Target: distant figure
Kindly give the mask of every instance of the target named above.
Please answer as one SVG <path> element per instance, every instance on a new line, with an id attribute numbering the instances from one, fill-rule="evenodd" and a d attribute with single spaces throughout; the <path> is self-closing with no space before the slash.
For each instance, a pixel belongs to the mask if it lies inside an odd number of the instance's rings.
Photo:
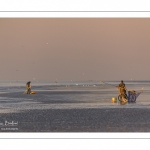
<path id="1" fill-rule="evenodd" d="M 32 82 L 30 81 L 26 83 L 26 88 L 27 94 L 30 94 L 31 92 L 31 87 L 32 87 L 30 83 Z"/>
<path id="2" fill-rule="evenodd" d="M 126 92 L 127 90 L 123 81 L 122 79 L 121 82 L 119 85 L 120 86 L 117 86 L 122 97 L 125 97 L 123 98 L 127 99 L 127 95 Z"/>

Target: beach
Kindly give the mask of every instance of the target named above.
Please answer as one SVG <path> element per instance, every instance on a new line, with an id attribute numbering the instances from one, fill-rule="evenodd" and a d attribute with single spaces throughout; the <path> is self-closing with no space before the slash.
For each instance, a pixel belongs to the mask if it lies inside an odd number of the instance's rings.
<path id="1" fill-rule="evenodd" d="M 111 103 L 111 98 L 118 95 L 116 88 L 112 84 L 116 85 L 116 82 L 111 82 L 112 85 L 105 85 L 91 82 L 89 83 L 69 84 L 47 85 L 43 84 L 34 86 L 31 89 L 37 93 L 32 95 L 28 94 L 23 94 L 26 88 L 22 85 L 14 85 L 12 82 L 12 86 L 4 85 L 0 87 L 0 132 L 150 132 L 150 118 L 149 85 L 147 82 L 129 83 L 126 85 L 128 89 L 140 90 L 144 85 L 145 89 L 137 99 L 135 103 L 128 103 L 122 106 L 119 102 L 115 103 Z"/>
<path id="2" fill-rule="evenodd" d="M 1 114 L 0 117 L 1 122 L 5 122 L 6 119 L 9 122 L 13 122 L 11 121 L 17 122 L 18 120 L 18 125 L 10 126 L 5 126 L 1 127 L 1 132 L 149 132 L 150 130 L 150 110 L 148 109 L 129 109 L 131 108 L 119 109 L 120 108 L 115 109 L 109 108 L 110 109 L 103 108 L 105 109 L 71 109 L 55 110 L 57 109 L 51 110 L 37 110 L 27 111 L 19 113 Z"/>

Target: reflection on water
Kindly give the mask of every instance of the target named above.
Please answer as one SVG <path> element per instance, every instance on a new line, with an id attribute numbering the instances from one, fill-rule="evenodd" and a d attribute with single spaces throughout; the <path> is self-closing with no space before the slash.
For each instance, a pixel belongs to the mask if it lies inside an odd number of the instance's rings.
<path id="1" fill-rule="evenodd" d="M 25 82 L 21 81 L 16 83 L 15 81 L 11 82 L 11 86 L 9 86 L 10 82 L 2 82 L 0 86 L 0 113 L 17 112 L 24 110 L 39 109 L 72 109 L 95 108 L 101 108 L 99 109 L 106 108 L 149 108 L 150 106 L 150 81 L 146 81 L 126 82 L 125 81 L 127 89 L 130 90 L 141 91 L 144 86 L 144 88 L 143 93 L 138 97 L 136 103 L 121 105 L 117 102 L 118 103 L 112 103 L 110 102 L 112 97 L 117 97 L 118 95 L 118 91 L 115 86 L 119 84 L 119 81 L 111 82 L 113 81 L 106 82 L 109 84 L 99 84 L 101 83 L 97 81 L 91 82 L 93 81 L 87 82 L 70 82 L 72 83 L 65 82 L 61 83 L 57 83 L 57 85 L 54 83 L 43 82 L 39 83 L 32 83 L 32 90 L 37 92 L 37 94 L 35 95 L 27 95 L 22 93 L 25 91 Z"/>

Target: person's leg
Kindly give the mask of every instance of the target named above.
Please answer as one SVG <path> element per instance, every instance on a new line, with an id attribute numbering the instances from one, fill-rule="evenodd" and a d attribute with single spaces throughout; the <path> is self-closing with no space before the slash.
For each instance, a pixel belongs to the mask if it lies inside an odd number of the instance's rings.
<path id="1" fill-rule="evenodd" d="M 125 99 L 128 99 L 126 92 L 124 93 Z"/>
<path id="2" fill-rule="evenodd" d="M 31 92 L 31 88 L 29 88 L 29 95 Z"/>
<path id="3" fill-rule="evenodd" d="M 29 89 L 27 89 L 27 94 L 30 94 Z"/>

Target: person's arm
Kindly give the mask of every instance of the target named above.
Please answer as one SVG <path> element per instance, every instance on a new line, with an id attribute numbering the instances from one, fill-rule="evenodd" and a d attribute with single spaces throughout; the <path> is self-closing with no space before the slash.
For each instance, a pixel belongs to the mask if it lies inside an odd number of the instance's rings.
<path id="1" fill-rule="evenodd" d="M 127 92 L 127 89 L 124 83 L 124 88 Z"/>

